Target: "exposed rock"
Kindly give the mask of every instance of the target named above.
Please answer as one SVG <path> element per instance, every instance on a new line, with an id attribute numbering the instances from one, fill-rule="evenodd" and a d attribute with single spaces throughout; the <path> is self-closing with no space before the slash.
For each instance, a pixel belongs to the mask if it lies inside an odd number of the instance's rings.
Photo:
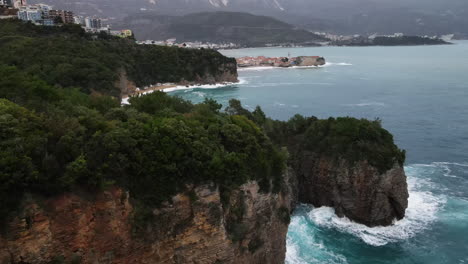
<path id="1" fill-rule="evenodd" d="M 120 98 L 122 98 L 132 94 L 134 94 L 137 89 L 135 83 L 129 80 L 128 81 L 127 72 L 126 74 L 125 70 L 121 69 L 119 72 L 119 78 L 117 82 L 116 83 L 116 87 L 118 87 L 121 92 L 120 94 Z"/>
<path id="2" fill-rule="evenodd" d="M 133 233 L 131 218 L 133 210 L 128 193 L 116 188 L 102 192 L 90 198 L 82 194 L 68 193 L 58 197 L 43 200 L 36 198 L 25 199 L 21 212 L 8 224 L 6 234 L 0 235 L 0 263 L 47 263 L 54 260 L 76 263 L 195 263 L 199 264 L 220 263 L 283 263 L 285 258 L 287 232 L 291 207 L 294 195 L 291 189 L 286 188 L 279 194 L 259 192 L 259 185 L 255 182 L 250 182 L 231 192 L 229 206 L 223 206 L 219 190 L 215 186 L 205 185 L 194 188 L 191 194 L 180 194 L 174 197 L 171 202 L 153 211 L 154 219 L 142 236 Z M 284 178 L 289 181 L 289 171 Z"/>
<path id="3" fill-rule="evenodd" d="M 229 83 L 233 83 L 238 82 L 237 63 L 225 63 L 220 66 L 217 70 L 218 74 L 214 75 L 207 71 L 204 76 L 199 76 L 197 75 L 194 81 L 187 81 L 183 80 L 178 84 L 185 85 L 199 85 L 208 84 Z"/>
<path id="4" fill-rule="evenodd" d="M 299 202 L 312 204 L 317 207 L 324 206 L 334 207 L 338 216 L 345 216 L 354 221 L 370 226 L 384 226 L 391 225 L 395 219 L 403 219 L 408 203 L 408 194 L 406 176 L 402 167 L 396 163 L 393 168 L 382 174 L 375 168 L 363 161 L 352 164 L 342 159 L 332 159 L 318 156 L 311 152 L 304 152 L 296 165 L 299 184 Z"/>
<path id="5" fill-rule="evenodd" d="M 237 65 L 234 61 L 234 63 L 228 63 L 220 64 L 219 68 L 216 70 L 216 74 L 213 74 L 206 70 L 203 76 L 196 75 L 194 80 L 190 81 L 186 80 L 180 80 L 176 85 L 186 86 L 203 85 L 210 84 L 208 85 L 227 83 L 235 83 L 239 81 L 238 78 Z M 123 70 L 120 70 L 119 74 L 119 78 L 116 82 L 116 87 L 118 87 L 121 92 L 120 94 L 120 98 L 125 98 L 129 96 L 137 94 L 137 88 L 134 82 L 128 79 L 127 73 Z"/>

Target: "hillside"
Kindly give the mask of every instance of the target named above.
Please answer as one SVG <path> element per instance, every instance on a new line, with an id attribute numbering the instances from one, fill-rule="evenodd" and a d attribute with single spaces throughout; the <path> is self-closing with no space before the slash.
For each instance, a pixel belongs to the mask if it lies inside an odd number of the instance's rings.
<path id="1" fill-rule="evenodd" d="M 421 0 L 413 0 L 405 1 L 401 0 L 391 1 L 365 0 L 331 0 L 327 1 L 315 0 L 157 0 L 137 0 L 133 1 L 115 0 L 103 0 L 99 1 L 89 0 L 30 0 L 34 3 L 44 2 L 52 4 L 59 8 L 69 9 L 79 13 L 109 18 L 113 21 L 144 10 L 151 12 L 156 11 L 164 15 L 182 15 L 197 12 L 229 11 L 234 12 L 249 12 L 254 14 L 271 16 L 295 25 L 315 31 L 323 31 L 344 34 L 391 34 L 399 32 L 409 35 L 429 35 L 457 33 L 462 34 L 468 34 L 468 5 L 466 0 L 453 0 L 428 2 Z"/>
<path id="2" fill-rule="evenodd" d="M 213 50 L 193 50 L 170 47 L 136 45 L 133 39 L 122 39 L 111 37 L 105 34 L 95 35 L 86 34 L 80 26 L 74 25 L 65 25 L 61 27 L 39 27 L 34 25 L 13 20 L 1 20 L 0 25 L 0 50 L 9 50 L 0 54 L 0 63 L 14 66 L 28 73 L 36 75 L 51 85 L 58 85 L 62 87 L 78 87 L 85 93 L 97 92 L 118 97 L 124 88 L 120 83 L 129 81 L 133 86 L 141 87 L 162 82 L 177 82 L 184 81 L 202 83 L 208 83 L 228 81 L 236 81 L 237 77 L 236 63 L 234 59 L 228 58 Z"/>
<path id="3" fill-rule="evenodd" d="M 137 38 L 143 40 L 149 39 L 158 40 L 165 40 L 171 38 L 176 38 L 178 42 L 196 41 L 221 43 L 230 42 L 248 46 L 261 46 L 267 44 L 280 44 L 284 43 L 311 44 L 325 39 L 307 31 L 295 28 L 294 26 L 270 17 L 252 15 L 247 13 L 233 12 L 210 12 L 190 14 L 183 16 L 162 16 L 155 13 L 147 13 L 147 12 L 127 17 L 120 23 L 113 26 L 124 28 L 129 28 L 133 30 Z"/>

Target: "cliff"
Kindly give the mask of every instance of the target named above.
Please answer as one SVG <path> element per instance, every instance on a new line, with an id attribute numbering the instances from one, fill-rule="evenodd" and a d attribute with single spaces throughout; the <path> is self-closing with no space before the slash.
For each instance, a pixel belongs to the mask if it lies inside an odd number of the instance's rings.
<path id="1" fill-rule="evenodd" d="M 369 226 L 384 226 L 391 225 L 395 220 L 403 219 L 408 203 L 408 194 L 406 176 L 401 165 L 396 164 L 390 170 L 380 173 L 375 167 L 364 161 L 353 164 L 344 159 L 332 159 L 309 152 L 304 152 L 297 164 L 297 171 L 299 179 L 299 202 L 311 204 L 316 207 L 327 206 L 335 208 L 336 214 L 341 217 L 345 216 L 354 221 Z"/>
<path id="2" fill-rule="evenodd" d="M 234 61 L 230 62 L 219 64 L 216 70 L 212 72 L 207 69 L 199 74 L 196 74 L 194 77 L 187 80 L 183 78 L 176 82 L 177 85 L 185 86 L 198 85 L 210 85 L 224 83 L 238 83 L 237 63 Z M 115 82 L 115 86 L 120 90 L 120 98 L 128 97 L 139 93 L 136 93 L 137 89 L 135 82 L 131 81 L 127 75 L 126 71 L 122 68 L 119 72 L 119 76 L 118 81 Z M 144 87 L 140 87 L 140 93 L 148 91 Z"/>
<path id="3" fill-rule="evenodd" d="M 335 208 L 337 215 L 370 226 L 387 226 L 404 217 L 409 197 L 404 169 L 405 151 L 398 148 L 394 143 L 393 137 L 387 130 L 383 129 L 379 120 L 372 121 L 352 118 L 332 118 L 321 120 L 314 117 L 304 117 L 297 115 L 287 122 L 271 121 L 265 125 L 268 135 L 278 144 L 286 146 L 289 150 L 291 166 L 296 172 L 299 191 L 298 202 L 311 204 L 316 207 L 327 206 Z"/>
<path id="4" fill-rule="evenodd" d="M 31 196 L 23 201 L 20 212 L 8 224 L 6 233 L 0 236 L 0 263 L 65 263 L 283 263 L 285 256 L 286 238 L 293 194 L 287 187 L 279 194 L 259 192 L 259 184 L 253 181 L 242 185 L 229 195 L 229 205 L 223 205 L 219 189 L 214 185 L 201 185 L 193 188 L 190 192 L 177 194 L 170 202 L 152 212 L 154 219 L 142 232 L 134 232 L 131 218 L 133 210 L 131 195 L 119 188 L 113 188 L 93 195 L 80 193 L 66 193 L 57 197 L 45 199 Z M 291 176 L 291 172 L 285 172 L 285 180 Z"/>

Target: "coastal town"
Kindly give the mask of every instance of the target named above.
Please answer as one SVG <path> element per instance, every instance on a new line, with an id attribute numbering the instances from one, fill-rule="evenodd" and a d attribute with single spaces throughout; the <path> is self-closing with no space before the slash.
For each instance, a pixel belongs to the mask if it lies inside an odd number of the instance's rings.
<path id="1" fill-rule="evenodd" d="M 290 67 L 301 67 L 320 66 L 325 64 L 326 62 L 324 58 L 319 56 L 307 56 L 289 57 L 291 56 L 285 57 L 271 57 L 260 56 L 256 57 L 245 57 L 237 58 L 237 63 L 239 68 L 256 67 L 281 67 L 285 68 Z"/>
<path id="2" fill-rule="evenodd" d="M 65 24 L 78 24 L 88 33 L 96 34 L 105 33 L 109 35 L 124 38 L 135 38 L 131 29 L 122 29 L 118 30 L 112 29 L 110 25 L 105 24 L 111 22 L 107 19 L 94 16 L 77 15 L 71 10 L 62 10 L 54 9 L 53 6 L 45 4 L 28 4 L 26 0 L 0 0 L 0 19 L 16 18 L 26 22 L 30 22 L 37 25 L 46 26 L 59 26 Z M 313 32 L 317 35 L 321 36 L 327 40 L 313 45 L 326 46 L 360 46 L 383 45 L 407 45 L 446 44 L 454 35 L 444 35 L 440 40 L 438 36 L 408 37 L 401 33 L 396 33 L 392 35 L 379 35 L 375 34 L 368 36 L 354 35 L 346 36 L 320 32 Z M 193 49 L 213 49 L 217 50 L 228 49 L 236 49 L 245 47 L 245 45 L 229 42 L 224 43 L 202 42 L 198 41 L 186 42 L 177 41 L 176 37 L 163 40 L 136 40 L 136 43 L 142 45 L 148 45 L 169 46 Z M 272 64 L 281 67 L 297 66 L 294 60 L 282 62 L 282 58 L 277 58 L 273 63 L 271 58 L 267 59 L 271 62 L 265 62 L 264 58 L 245 63 L 256 65 L 263 64 L 268 65 Z M 265 44 L 266 47 L 281 46 L 289 47 L 302 46 L 291 43 L 285 43 L 283 44 Z"/>
<path id="3" fill-rule="evenodd" d="M 146 45 L 172 46 L 176 46 L 182 48 L 187 48 L 202 49 L 200 48 L 209 49 L 232 49 L 241 48 L 241 45 L 233 43 L 222 43 L 200 42 L 199 41 L 193 42 L 177 42 L 177 38 L 170 38 L 172 39 L 162 40 L 154 40 L 136 41 L 137 44 Z"/>
<path id="4" fill-rule="evenodd" d="M 106 33 L 110 35 L 125 38 L 133 37 L 132 31 L 128 29 L 118 30 L 111 30 L 109 25 L 104 26 L 101 18 L 76 15 L 72 11 L 66 10 L 55 10 L 51 5 L 39 4 L 32 5 L 27 3 L 27 0 L 0 0 L 0 19 L 16 18 L 26 22 L 30 22 L 37 25 L 46 26 L 54 26 L 66 24 L 77 24 L 83 27 L 84 30 L 89 33 Z"/>

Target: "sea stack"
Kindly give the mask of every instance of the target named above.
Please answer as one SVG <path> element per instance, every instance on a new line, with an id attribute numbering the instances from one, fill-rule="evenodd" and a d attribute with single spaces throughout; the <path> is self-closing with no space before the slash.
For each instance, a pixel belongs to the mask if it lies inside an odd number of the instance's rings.
<path id="1" fill-rule="evenodd" d="M 344 159 L 332 159 L 324 157 L 317 157 L 314 153 L 305 152 L 299 163 L 299 202 L 311 204 L 317 207 L 328 206 L 335 208 L 336 214 L 341 217 L 345 216 L 354 221 L 371 227 L 376 226 L 390 226 L 395 220 L 403 219 L 408 203 L 408 196 L 406 177 L 402 165 L 396 164 L 390 169 L 382 173 L 367 162 L 363 161 L 352 164 Z"/>
<path id="2" fill-rule="evenodd" d="M 405 151 L 398 148 L 394 143 L 393 136 L 386 130 L 382 128 L 379 120 L 371 121 L 348 118 L 331 118 L 324 120 L 318 120 L 310 118 L 294 123 L 298 118 L 288 121 L 298 127 L 301 123 L 303 128 L 294 137 L 290 137 L 288 147 L 293 158 L 292 163 L 296 172 L 299 192 L 297 200 L 301 203 L 311 204 L 316 207 L 326 206 L 334 208 L 337 215 L 371 227 L 378 226 L 387 226 L 404 217 L 408 202 L 407 180 L 403 167 L 406 155 Z"/>

